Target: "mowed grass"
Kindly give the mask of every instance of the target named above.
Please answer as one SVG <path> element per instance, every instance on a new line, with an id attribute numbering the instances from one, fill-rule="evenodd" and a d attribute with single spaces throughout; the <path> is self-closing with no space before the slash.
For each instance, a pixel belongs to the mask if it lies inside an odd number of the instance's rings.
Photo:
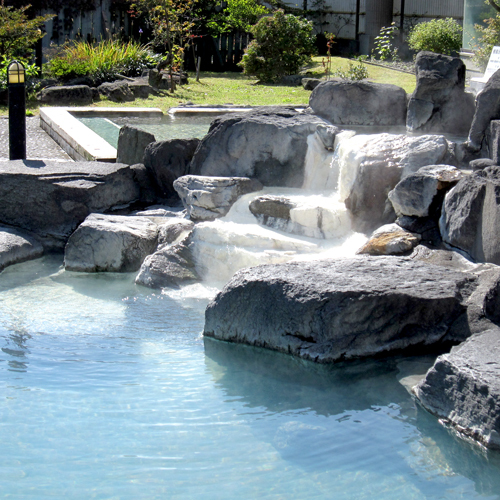
<path id="1" fill-rule="evenodd" d="M 155 107 L 165 111 L 172 107 L 188 103 L 204 106 L 209 105 L 222 105 L 226 104 L 259 106 L 266 105 L 307 105 L 310 97 L 310 91 L 306 91 L 301 87 L 292 87 L 275 84 L 261 84 L 254 78 L 237 73 L 215 73 L 201 72 L 200 81 L 196 82 L 194 73 L 189 75 L 189 84 L 177 87 L 175 93 L 164 92 L 158 96 L 151 96 L 146 99 L 137 99 L 130 103 L 115 103 L 105 99 L 93 104 L 94 107 Z M 378 83 L 390 83 L 404 88 L 407 93 L 413 92 L 416 83 L 414 75 L 397 71 L 387 68 L 367 64 L 369 80 Z M 322 62 L 324 58 L 315 56 L 312 63 L 305 71 L 305 76 L 320 78 L 325 77 L 325 71 Z M 332 57 L 331 76 L 339 69 L 344 70 L 348 69 L 350 63 L 356 65 L 360 63 L 344 58 Z M 29 102 L 28 107 L 35 115 L 40 110 L 37 102 Z M 0 114 L 7 115 L 9 109 L 5 106 L 0 106 Z"/>

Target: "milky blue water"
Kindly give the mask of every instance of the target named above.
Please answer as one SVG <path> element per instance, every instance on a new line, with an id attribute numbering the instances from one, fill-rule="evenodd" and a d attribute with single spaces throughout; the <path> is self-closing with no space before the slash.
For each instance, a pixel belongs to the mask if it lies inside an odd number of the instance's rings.
<path id="1" fill-rule="evenodd" d="M 178 138 L 182 139 L 189 138 L 203 138 L 208 131 L 210 124 L 216 116 L 208 115 L 179 116 L 165 115 L 160 118 L 143 118 L 135 116 L 125 117 L 112 117 L 108 118 L 98 117 L 78 117 L 78 120 L 103 138 L 114 147 L 117 148 L 120 127 L 126 124 L 146 131 L 153 134 L 158 142 L 159 141 Z"/>
<path id="2" fill-rule="evenodd" d="M 167 295 L 133 285 L 133 275 L 92 275 L 62 272 L 60 258 L 46 258 L 5 269 L 0 275 L 0 498 L 31 499 L 335 499 L 451 499 L 500 498 L 500 458 L 460 439 L 417 406 L 399 380 L 407 368 L 428 364 L 430 359 L 397 359 L 321 367 L 263 350 L 205 340 L 201 336 L 207 289 L 197 286 Z"/>

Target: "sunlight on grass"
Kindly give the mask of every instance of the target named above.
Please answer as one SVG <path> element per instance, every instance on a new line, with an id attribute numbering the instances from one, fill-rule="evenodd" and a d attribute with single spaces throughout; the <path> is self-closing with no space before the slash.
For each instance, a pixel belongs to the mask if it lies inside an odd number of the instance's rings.
<path id="1" fill-rule="evenodd" d="M 138 99 L 130 103 L 115 103 L 104 99 L 94 104 L 95 107 L 156 107 L 165 112 L 170 108 L 182 104 L 191 103 L 197 105 L 222 105 L 226 104 L 255 106 L 260 105 L 307 105 L 310 97 L 310 91 L 306 91 L 301 87 L 292 87 L 274 84 L 259 84 L 256 79 L 236 73 L 219 73 L 201 72 L 200 77 L 201 82 L 196 82 L 194 74 L 190 75 L 189 84 L 178 87 L 174 94 L 164 92 L 159 96 L 151 96 L 146 99 Z M 372 65 L 367 65 L 369 76 L 369 80 L 378 83 L 390 83 L 404 88 L 407 93 L 413 92 L 415 85 L 415 76 L 410 74 Z M 314 57 L 311 65 L 307 68 L 304 76 L 320 78 L 324 76 L 324 68 L 322 64 L 322 57 Z M 353 61 L 345 58 L 333 57 L 331 74 L 339 69 L 346 70 Z M 40 106 L 35 102 L 30 102 L 28 107 L 37 114 Z M 8 108 L 0 105 L 0 115 L 8 115 Z"/>

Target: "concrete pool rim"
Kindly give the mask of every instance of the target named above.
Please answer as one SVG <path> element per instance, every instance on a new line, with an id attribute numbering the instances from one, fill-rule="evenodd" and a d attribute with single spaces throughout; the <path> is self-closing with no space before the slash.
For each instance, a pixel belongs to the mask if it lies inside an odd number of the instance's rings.
<path id="1" fill-rule="evenodd" d="M 158 108 L 110 107 L 41 107 L 40 112 L 40 126 L 67 154 L 76 161 L 95 161 L 116 162 L 117 150 L 100 136 L 78 120 L 78 117 L 140 116 L 145 117 L 161 117 L 165 114 Z M 260 106 L 225 106 L 185 106 L 171 107 L 166 114 L 183 116 L 196 115 L 214 116 L 231 112 L 247 112 Z M 302 109 L 306 106 L 292 106 L 298 109 Z"/>

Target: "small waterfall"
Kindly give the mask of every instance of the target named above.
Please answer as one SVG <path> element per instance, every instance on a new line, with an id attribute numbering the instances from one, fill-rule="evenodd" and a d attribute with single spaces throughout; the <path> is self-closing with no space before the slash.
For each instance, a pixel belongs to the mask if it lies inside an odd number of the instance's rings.
<path id="1" fill-rule="evenodd" d="M 312 134 L 307 139 L 308 148 L 305 160 L 304 182 L 302 189 L 268 187 L 260 191 L 241 196 L 225 217 L 212 221 L 197 224 L 193 232 L 191 247 L 199 274 L 207 281 L 225 282 L 239 269 L 267 263 L 281 263 L 293 260 L 306 260 L 327 257 L 352 256 L 366 240 L 366 236 L 351 232 L 351 216 L 339 196 L 339 181 L 341 170 L 350 171 L 349 162 L 354 160 L 350 144 L 355 133 L 350 131 L 343 131 L 336 136 L 334 150 L 327 150 L 318 133 Z M 287 220 L 266 216 L 266 225 L 259 224 L 258 219 L 250 212 L 249 205 L 254 199 L 265 196 L 279 197 L 292 206 Z M 348 175 L 343 173 L 346 180 Z"/>
<path id="2" fill-rule="evenodd" d="M 333 149 L 330 150 L 326 148 L 318 132 L 309 135 L 307 141 L 308 147 L 305 160 L 303 190 L 318 192 L 323 191 L 336 191 L 338 187 L 339 173 L 338 152 L 340 145 L 355 135 L 354 131 L 343 131 L 336 135 Z"/>

